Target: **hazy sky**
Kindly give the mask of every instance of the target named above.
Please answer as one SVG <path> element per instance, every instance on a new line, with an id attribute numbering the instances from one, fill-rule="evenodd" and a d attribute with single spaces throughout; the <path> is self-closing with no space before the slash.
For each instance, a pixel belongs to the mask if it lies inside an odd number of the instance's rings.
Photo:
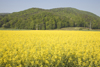
<path id="1" fill-rule="evenodd" d="M 0 13 L 9 13 L 16 12 L 28 9 L 34 7 L 38 8 L 49 9 L 63 7 L 70 7 L 77 8 L 77 9 L 91 12 L 99 16 L 100 16 L 100 0 L 0 0 Z"/>

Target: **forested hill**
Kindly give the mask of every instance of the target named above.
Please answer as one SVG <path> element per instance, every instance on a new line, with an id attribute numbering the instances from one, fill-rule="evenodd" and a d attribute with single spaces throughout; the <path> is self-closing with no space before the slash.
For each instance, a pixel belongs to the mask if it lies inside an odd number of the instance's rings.
<path id="1" fill-rule="evenodd" d="M 16 12 L 9 14 L 0 15 L 0 27 L 5 28 L 23 29 L 43 29 L 41 30 L 50 29 L 58 29 L 66 27 L 90 27 L 90 22 L 91 24 L 92 29 L 100 29 L 100 17 L 92 13 L 85 11 L 80 10 L 73 8 L 57 8 L 48 10 L 37 8 L 31 8 L 23 11 L 17 12 Z"/>

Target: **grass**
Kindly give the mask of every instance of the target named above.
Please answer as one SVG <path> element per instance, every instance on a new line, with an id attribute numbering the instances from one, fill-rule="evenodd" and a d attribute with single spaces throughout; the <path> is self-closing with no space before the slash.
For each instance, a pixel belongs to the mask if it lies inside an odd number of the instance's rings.
<path id="1" fill-rule="evenodd" d="M 29 29 L 19 29 L 7 28 L 0 28 L 0 30 L 31 30 Z"/>
<path id="2" fill-rule="evenodd" d="M 100 31 L 100 29 L 93 29 L 89 30 L 91 29 L 84 27 L 65 27 L 67 28 L 55 29 L 52 30 L 68 30 L 81 31 Z M 6 28 L 0 28 L 0 30 L 32 30 L 30 29 L 18 29 Z"/>
<path id="3" fill-rule="evenodd" d="M 80 31 L 78 30 L 85 31 L 100 31 L 100 29 L 93 29 L 89 30 L 91 29 L 84 27 L 65 27 L 67 28 L 55 29 L 56 30 L 74 30 L 78 31 L 76 30 Z"/>

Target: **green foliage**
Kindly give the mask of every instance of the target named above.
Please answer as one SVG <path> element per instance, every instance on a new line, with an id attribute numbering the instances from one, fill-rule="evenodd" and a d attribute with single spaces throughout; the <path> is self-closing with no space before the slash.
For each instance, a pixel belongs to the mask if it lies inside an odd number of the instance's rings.
<path id="1" fill-rule="evenodd" d="M 42 30 L 49 29 L 58 29 L 66 27 L 87 27 L 89 28 L 90 27 L 90 23 L 91 21 L 91 25 L 93 29 L 100 29 L 100 17 L 99 17 L 92 13 L 84 11 L 78 10 L 74 8 L 58 8 L 47 10 L 42 9 L 38 8 L 30 8 L 32 9 L 23 10 L 25 11 L 16 12 L 9 14 L 0 14 L 0 27 L 9 28 L 24 29 L 34 29 L 32 30 L 38 29 Z"/>
<path id="2" fill-rule="evenodd" d="M 82 30 L 82 28 L 78 29 L 81 30 Z"/>

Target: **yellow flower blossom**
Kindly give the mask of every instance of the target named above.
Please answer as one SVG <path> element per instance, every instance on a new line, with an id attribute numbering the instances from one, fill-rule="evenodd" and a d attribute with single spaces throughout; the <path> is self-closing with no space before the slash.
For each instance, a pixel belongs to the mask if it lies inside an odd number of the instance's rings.
<path id="1" fill-rule="evenodd" d="M 67 66 L 67 65 L 72 66 L 79 66 L 77 67 L 83 66 L 87 67 L 96 66 L 98 67 L 100 64 L 100 31 L 73 31 L 49 30 L 37 30 L 39 31 L 33 30 L 0 30 L 0 66 L 3 67 L 25 67 L 23 66 L 32 67 L 36 66 L 43 67 L 52 67 L 56 66 L 60 67 L 60 65 Z"/>

